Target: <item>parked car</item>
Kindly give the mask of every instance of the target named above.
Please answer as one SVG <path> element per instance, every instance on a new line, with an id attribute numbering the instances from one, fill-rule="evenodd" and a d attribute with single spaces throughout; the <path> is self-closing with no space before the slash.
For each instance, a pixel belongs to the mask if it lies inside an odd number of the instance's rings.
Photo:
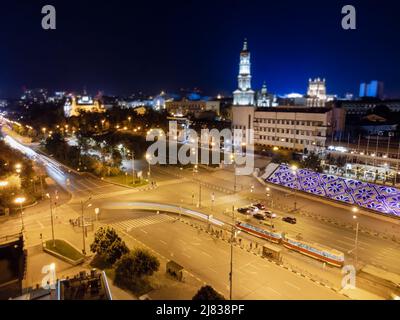
<path id="1" fill-rule="evenodd" d="M 297 223 L 297 219 L 292 217 L 283 217 L 282 219 L 283 221 L 291 224 L 295 224 Z"/>
<path id="2" fill-rule="evenodd" d="M 261 211 L 259 208 L 253 205 L 249 206 L 248 209 L 249 209 L 251 214 L 253 214 L 260 213 Z"/>
<path id="3" fill-rule="evenodd" d="M 271 211 L 265 211 L 263 212 L 266 218 L 271 218 L 269 219 L 273 218 L 276 218 L 277 216 L 276 214 Z"/>
<path id="4" fill-rule="evenodd" d="M 241 208 L 237 209 L 238 212 L 242 214 L 248 215 L 252 214 L 251 213 L 249 208 Z"/>
<path id="5" fill-rule="evenodd" d="M 264 205 L 261 203 L 255 203 L 251 205 L 255 207 L 256 207 L 260 210 L 264 210 L 266 209 L 265 205 Z"/>
<path id="6" fill-rule="evenodd" d="M 257 213 L 253 215 L 254 218 L 258 220 L 265 220 L 265 215 L 264 215 L 261 213 Z"/>
<path id="7" fill-rule="evenodd" d="M 253 215 L 254 218 L 258 220 L 265 220 L 265 215 L 261 213 L 257 213 Z"/>

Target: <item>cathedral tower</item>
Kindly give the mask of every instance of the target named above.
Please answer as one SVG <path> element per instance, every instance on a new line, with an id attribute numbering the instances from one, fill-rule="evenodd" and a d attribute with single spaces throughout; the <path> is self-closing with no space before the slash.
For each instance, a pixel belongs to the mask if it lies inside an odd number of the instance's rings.
<path id="1" fill-rule="evenodd" d="M 254 105 L 254 100 L 255 92 L 251 88 L 251 72 L 250 53 L 248 47 L 247 40 L 245 39 L 242 51 L 241 50 L 240 59 L 239 71 L 238 82 L 238 89 L 233 93 L 234 97 L 234 106 L 250 106 Z"/>

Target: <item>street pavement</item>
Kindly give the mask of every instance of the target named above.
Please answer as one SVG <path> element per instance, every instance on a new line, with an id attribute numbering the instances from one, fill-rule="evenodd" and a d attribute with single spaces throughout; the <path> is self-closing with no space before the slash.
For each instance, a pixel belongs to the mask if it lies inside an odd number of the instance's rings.
<path id="1" fill-rule="evenodd" d="M 103 212 L 100 222 L 115 227 L 118 231 L 126 232 L 134 238 L 144 243 L 160 254 L 185 266 L 186 270 L 213 286 L 227 297 L 229 297 L 230 245 L 225 242 L 218 240 L 183 223 L 172 217 L 162 214 L 157 214 L 146 212 L 131 212 L 127 210 L 110 211 Z M 265 299 L 269 300 L 286 299 L 345 299 L 345 297 L 328 289 L 265 260 L 241 249 L 235 248 L 233 255 L 233 299 Z"/>

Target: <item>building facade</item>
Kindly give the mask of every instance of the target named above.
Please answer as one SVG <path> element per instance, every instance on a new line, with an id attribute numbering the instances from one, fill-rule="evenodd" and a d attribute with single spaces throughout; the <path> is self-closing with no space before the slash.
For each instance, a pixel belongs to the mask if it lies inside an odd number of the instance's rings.
<path id="1" fill-rule="evenodd" d="M 258 92 L 257 93 L 257 101 L 256 103 L 257 107 L 273 107 L 278 106 L 277 98 L 276 96 L 269 93 L 268 92 L 266 83 L 264 81 L 264 83 L 261 90 Z"/>
<path id="2" fill-rule="evenodd" d="M 400 99 L 384 100 L 377 99 L 371 98 L 366 99 L 358 100 L 346 100 L 336 101 L 336 105 L 337 107 L 345 109 L 347 115 L 362 116 L 366 115 L 370 111 L 377 107 L 382 105 L 386 106 L 393 112 L 400 112 Z"/>
<path id="3" fill-rule="evenodd" d="M 325 79 L 322 79 L 318 78 L 313 80 L 309 79 L 307 95 L 307 107 L 325 107 L 327 100 L 326 82 Z"/>
<path id="4" fill-rule="evenodd" d="M 362 83 L 360 84 L 360 88 L 359 97 L 361 98 L 365 98 L 365 97 L 382 99 L 383 98 L 383 94 L 384 86 L 383 82 L 378 81 L 374 80 L 369 83 Z"/>
<path id="5" fill-rule="evenodd" d="M 210 111 L 214 112 L 218 117 L 220 114 L 220 101 L 211 101 L 199 100 L 193 101 L 185 98 L 178 101 L 166 101 L 166 108 L 169 113 L 174 116 L 178 116 L 185 117 L 189 115 L 197 115 L 203 112 Z"/>
<path id="6" fill-rule="evenodd" d="M 240 57 L 239 71 L 238 82 L 238 89 L 233 93 L 234 99 L 234 105 L 242 106 L 253 105 L 255 104 L 255 92 L 251 88 L 251 64 L 250 60 L 251 56 L 248 47 L 247 40 L 245 40 L 242 51 L 241 50 Z"/>
<path id="7" fill-rule="evenodd" d="M 64 106 L 64 113 L 66 117 L 70 117 L 77 116 L 84 112 L 96 112 L 101 113 L 106 111 L 104 107 L 100 101 L 88 96 L 72 96 L 67 98 L 66 102 Z"/>
<path id="8" fill-rule="evenodd" d="M 283 148 L 303 152 L 307 151 L 318 152 L 325 150 L 328 139 L 334 129 L 334 122 L 338 127 L 343 127 L 345 123 L 337 123 L 333 109 L 327 108 L 308 108 L 282 107 L 259 109 L 252 107 L 233 107 L 233 129 L 239 129 L 243 130 L 254 129 L 254 144 L 258 145 Z M 242 136 L 242 141 L 246 144 L 250 142 L 243 131 Z"/>

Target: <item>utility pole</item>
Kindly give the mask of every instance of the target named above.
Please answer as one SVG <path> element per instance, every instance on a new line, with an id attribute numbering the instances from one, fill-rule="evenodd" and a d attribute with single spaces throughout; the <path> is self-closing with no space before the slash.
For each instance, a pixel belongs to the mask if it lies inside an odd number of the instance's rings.
<path id="1" fill-rule="evenodd" d="M 134 158 L 134 152 L 132 149 L 132 180 L 133 178 L 132 183 L 134 187 L 135 184 L 135 173 Z"/>
<path id="2" fill-rule="evenodd" d="M 200 181 L 199 184 L 199 203 L 198 207 L 201 208 L 202 194 L 202 187 Z"/>
<path id="3" fill-rule="evenodd" d="M 359 223 L 357 220 L 356 230 L 355 247 L 355 253 L 356 259 L 355 264 L 356 264 L 355 266 L 357 270 L 358 262 L 358 241 L 359 227 Z"/>
<path id="4" fill-rule="evenodd" d="M 233 243 L 235 236 L 235 215 L 234 217 L 235 212 L 235 208 L 233 205 L 232 210 L 232 222 L 231 239 L 230 258 L 230 271 L 229 275 L 230 287 L 230 300 L 232 300 L 233 288 Z"/>
<path id="5" fill-rule="evenodd" d="M 85 236 L 86 231 L 84 219 L 84 207 L 91 199 L 91 197 L 89 197 L 89 199 L 84 202 L 82 199 L 81 204 L 81 215 L 82 231 L 83 249 L 83 254 L 86 255 L 86 251 Z"/>
<path id="6" fill-rule="evenodd" d="M 52 199 L 50 194 L 47 194 L 47 196 L 49 199 L 50 205 L 51 221 L 52 229 L 52 233 L 53 247 L 55 247 L 55 242 L 54 227 L 53 210 L 53 206 Z"/>
<path id="7" fill-rule="evenodd" d="M 85 202 L 81 201 L 81 215 L 82 231 L 83 248 L 83 254 L 86 255 L 86 251 L 85 236 L 85 232 L 84 215 L 84 203 Z"/>

